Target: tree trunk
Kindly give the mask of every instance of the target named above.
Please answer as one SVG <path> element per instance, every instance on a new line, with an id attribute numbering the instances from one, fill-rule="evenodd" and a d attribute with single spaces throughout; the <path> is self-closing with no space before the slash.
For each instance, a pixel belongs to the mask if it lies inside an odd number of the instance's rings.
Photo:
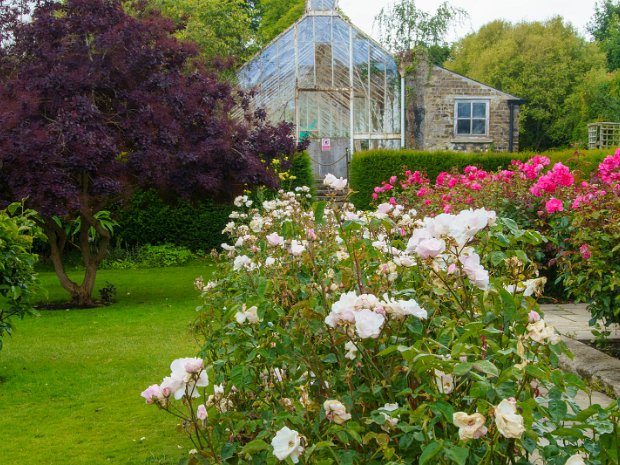
<path id="1" fill-rule="evenodd" d="M 62 287 L 71 295 L 71 303 L 80 307 L 94 306 L 95 302 L 92 296 L 96 280 L 98 266 L 105 257 L 109 247 L 111 237 L 109 232 L 101 227 L 98 220 L 88 212 L 82 212 L 80 216 L 81 222 L 79 237 L 79 246 L 85 271 L 83 281 L 79 284 L 71 280 L 66 272 L 63 261 L 63 254 L 67 239 L 66 232 L 51 219 L 46 219 L 43 225 L 44 231 L 48 238 L 51 250 L 50 256 L 56 274 Z M 94 227 L 99 237 L 96 253 L 91 252 L 89 232 L 90 227 Z"/>

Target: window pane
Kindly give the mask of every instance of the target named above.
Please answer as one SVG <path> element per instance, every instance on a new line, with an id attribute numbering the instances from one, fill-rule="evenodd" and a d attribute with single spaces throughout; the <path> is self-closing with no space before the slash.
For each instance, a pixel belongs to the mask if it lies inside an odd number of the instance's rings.
<path id="1" fill-rule="evenodd" d="M 473 103 L 473 117 L 476 118 L 486 118 L 486 103 Z"/>
<path id="2" fill-rule="evenodd" d="M 457 114 L 457 118 L 467 118 L 471 117 L 471 103 L 467 102 L 459 102 L 458 105 Z"/>
<path id="3" fill-rule="evenodd" d="M 475 119 L 473 120 L 472 121 L 472 134 L 481 135 L 482 133 L 482 135 L 486 133 L 486 120 L 482 119 Z"/>
<path id="4" fill-rule="evenodd" d="M 466 119 L 464 120 L 458 120 L 457 125 L 457 134 L 471 134 L 471 120 Z"/>

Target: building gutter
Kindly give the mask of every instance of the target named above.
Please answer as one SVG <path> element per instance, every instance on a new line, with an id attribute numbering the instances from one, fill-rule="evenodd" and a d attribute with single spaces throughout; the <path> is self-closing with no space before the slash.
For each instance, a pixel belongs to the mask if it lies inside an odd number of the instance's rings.
<path id="1" fill-rule="evenodd" d="M 508 149 L 510 153 L 514 152 L 514 110 L 515 106 L 518 106 L 526 103 L 526 100 L 520 99 L 508 99 L 509 113 L 509 145 Z"/>
<path id="2" fill-rule="evenodd" d="M 401 149 L 405 149 L 405 116 L 406 114 L 405 109 L 406 97 L 405 80 L 404 75 L 401 79 Z"/>

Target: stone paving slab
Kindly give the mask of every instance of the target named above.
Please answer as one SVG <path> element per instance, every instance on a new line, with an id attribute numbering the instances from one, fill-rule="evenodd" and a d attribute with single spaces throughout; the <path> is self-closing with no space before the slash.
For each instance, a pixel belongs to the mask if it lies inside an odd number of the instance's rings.
<path id="1" fill-rule="evenodd" d="M 551 304 L 547 305 L 541 305 L 541 309 L 545 315 L 545 321 L 556 328 L 561 335 L 578 340 L 587 341 L 591 341 L 595 339 L 592 333 L 592 328 L 588 325 L 591 318 L 590 312 L 587 309 L 586 304 Z M 620 325 L 616 325 L 609 326 L 610 333 L 609 340 L 620 340 Z"/>

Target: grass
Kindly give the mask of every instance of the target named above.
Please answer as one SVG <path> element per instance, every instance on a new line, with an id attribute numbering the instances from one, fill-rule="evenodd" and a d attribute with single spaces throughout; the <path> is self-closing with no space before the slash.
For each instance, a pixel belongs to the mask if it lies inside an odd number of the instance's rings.
<path id="1" fill-rule="evenodd" d="M 169 374 L 169 364 L 175 358 L 195 355 L 199 348 L 190 331 L 199 297 L 193 286 L 195 276 L 209 274 L 208 265 L 180 268 L 119 271 L 100 271 L 98 279 L 101 288 L 107 280 L 116 286 L 118 303 L 108 307 L 84 310 L 42 311 L 39 316 L 15 322 L 16 329 L 13 336 L 5 339 L 4 349 L 0 353 L 0 464 L 19 465 L 176 464 L 190 446 L 181 435 L 175 432 L 176 422 L 174 418 L 143 402 L 140 392 Z M 43 285 L 49 292 L 49 302 L 59 301 L 66 298 L 53 273 L 43 272 L 40 276 Z"/>

